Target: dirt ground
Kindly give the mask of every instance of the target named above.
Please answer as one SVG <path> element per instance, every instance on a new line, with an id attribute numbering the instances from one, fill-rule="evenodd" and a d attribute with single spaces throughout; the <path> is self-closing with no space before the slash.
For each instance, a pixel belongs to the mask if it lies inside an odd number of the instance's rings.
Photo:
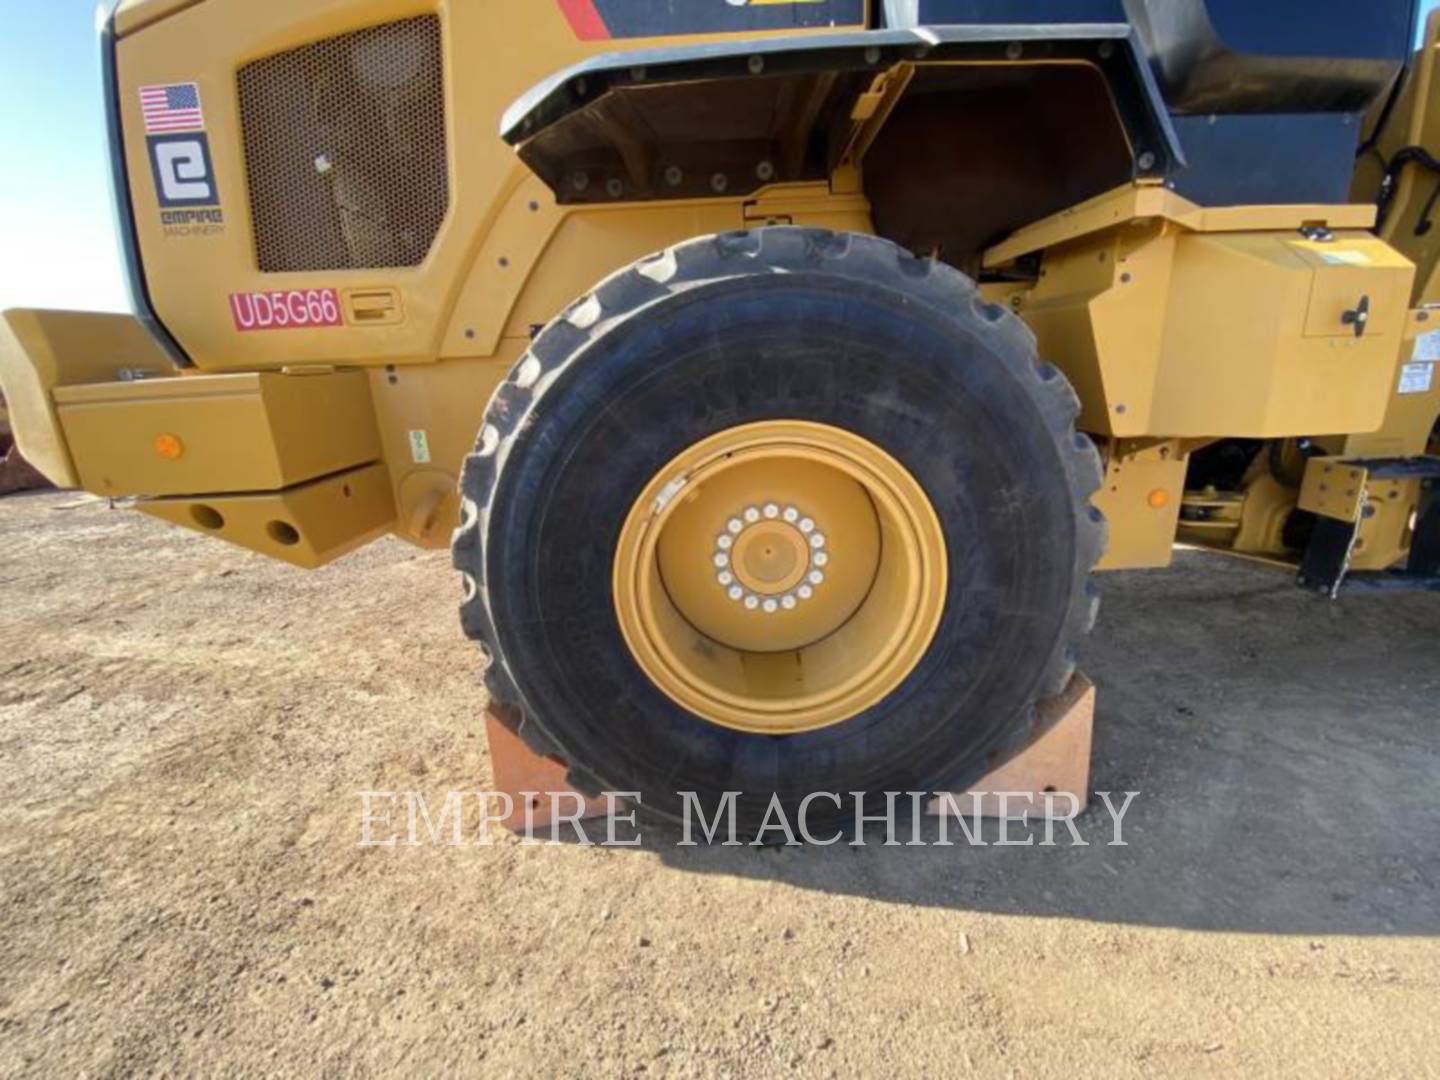
<path id="1" fill-rule="evenodd" d="M 1188 1074 L 1434 1076 L 1440 1068 L 1440 595 L 1317 601 L 1269 569 L 1181 552 L 1173 572 L 1104 578 L 1105 611 L 1084 665 L 1100 685 L 1094 788 L 1141 791 L 1126 819 L 1127 848 L 1109 847 L 1104 811 L 1080 820 L 1091 847 L 693 849 L 649 829 L 640 849 L 520 845 L 360 848 L 360 790 L 473 790 L 489 784 L 475 655 L 459 634 L 448 557 L 385 542 L 308 576 L 142 517 L 59 493 L 0 501 L 0 1067 L 6 1074 L 483 1072 L 488 1075 L 1153 1075 Z"/>

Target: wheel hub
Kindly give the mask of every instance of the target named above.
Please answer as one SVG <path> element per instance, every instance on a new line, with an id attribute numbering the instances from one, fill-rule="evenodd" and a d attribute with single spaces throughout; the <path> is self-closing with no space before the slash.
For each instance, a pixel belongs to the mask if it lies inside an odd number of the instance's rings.
<path id="1" fill-rule="evenodd" d="M 923 491 L 905 469 L 875 445 L 840 429 L 812 423 L 775 421 L 737 427 L 697 443 L 661 470 L 637 499 L 622 530 L 615 566 L 615 604 L 626 642 L 646 673 L 667 695 L 704 718 L 736 729 L 786 735 L 839 723 L 882 699 L 913 669 L 933 636 L 944 604 L 945 546 L 939 523 Z"/>
<path id="2" fill-rule="evenodd" d="M 772 501 L 759 506 L 749 506 L 728 520 L 726 530 L 718 536 L 712 561 L 717 570 L 717 581 L 731 601 L 742 604 L 747 610 L 770 614 L 794 610 L 800 602 L 810 600 L 825 580 L 824 567 L 828 565 L 827 538 L 814 521 L 795 506 L 784 506 Z"/>

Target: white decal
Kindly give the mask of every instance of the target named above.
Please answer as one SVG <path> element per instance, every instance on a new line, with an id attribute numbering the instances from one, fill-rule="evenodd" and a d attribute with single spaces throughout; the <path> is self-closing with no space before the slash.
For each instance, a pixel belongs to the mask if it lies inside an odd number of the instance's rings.
<path id="1" fill-rule="evenodd" d="M 1431 389 L 1435 364 L 1429 362 L 1407 363 L 1402 366 L 1398 392 L 1403 395 L 1425 393 Z"/>
<path id="2" fill-rule="evenodd" d="M 1420 335 L 1416 341 L 1412 358 L 1416 361 L 1432 362 L 1440 360 L 1440 329 Z"/>

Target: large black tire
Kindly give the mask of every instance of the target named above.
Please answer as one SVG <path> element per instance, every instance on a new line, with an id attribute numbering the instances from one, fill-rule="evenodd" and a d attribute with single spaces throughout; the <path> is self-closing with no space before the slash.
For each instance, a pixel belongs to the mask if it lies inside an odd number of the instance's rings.
<path id="1" fill-rule="evenodd" d="M 775 791 L 791 813 L 809 792 L 869 792 L 868 813 L 885 807 L 885 792 L 951 790 L 972 782 L 1035 735 L 1035 701 L 1062 690 L 1073 671 L 1072 644 L 1092 627 L 1098 605 L 1088 577 L 1105 544 L 1104 521 L 1088 503 L 1102 476 L 1094 444 L 1073 430 L 1078 401 L 1058 369 L 1037 360 L 1033 335 L 1016 316 L 982 299 L 971 281 L 953 269 L 870 236 L 779 226 L 688 241 L 615 274 L 548 326 L 493 397 L 476 451 L 463 469 L 463 514 L 453 553 L 465 580 L 464 628 L 488 655 L 488 691 L 532 749 L 570 763 L 570 781 L 583 790 L 640 791 L 645 809 L 674 817 L 691 790 L 709 810 L 726 790 L 740 791 L 739 819 L 754 830 Z M 858 716 L 823 730 L 780 737 L 732 731 L 690 714 L 654 687 L 626 648 L 612 603 L 612 565 L 621 524 L 640 490 L 680 450 L 718 431 L 765 419 L 811 420 L 848 429 L 890 452 L 922 485 L 944 526 L 950 569 L 945 614 L 926 655 L 897 691 Z M 810 803 L 810 821 L 853 816 L 824 799 Z"/>

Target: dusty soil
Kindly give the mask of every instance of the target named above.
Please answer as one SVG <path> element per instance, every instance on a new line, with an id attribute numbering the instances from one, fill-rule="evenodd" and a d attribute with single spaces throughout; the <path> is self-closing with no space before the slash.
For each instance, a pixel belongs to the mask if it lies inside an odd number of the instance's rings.
<path id="1" fill-rule="evenodd" d="M 0 876 L 0 1069 L 13 1074 L 370 1072 L 536 1074 L 1107 1075 L 1435 1075 L 1440 1057 L 1440 693 L 1440 597 L 1415 595 L 1324 604 L 1269 569 L 1182 552 L 1172 573 L 1106 577 L 1104 618 L 1085 665 L 1101 686 L 1094 787 L 1141 791 L 1126 820 L 1128 848 L 1108 847 L 1104 812 L 1081 819 L 1089 848 L 692 849 L 649 829 L 641 849 L 520 845 L 359 848 L 359 790 L 472 790 L 489 784 L 475 656 L 456 628 L 457 589 L 444 556 L 386 542 L 309 576 L 74 495 L 44 494 L 0 501 Z"/>

